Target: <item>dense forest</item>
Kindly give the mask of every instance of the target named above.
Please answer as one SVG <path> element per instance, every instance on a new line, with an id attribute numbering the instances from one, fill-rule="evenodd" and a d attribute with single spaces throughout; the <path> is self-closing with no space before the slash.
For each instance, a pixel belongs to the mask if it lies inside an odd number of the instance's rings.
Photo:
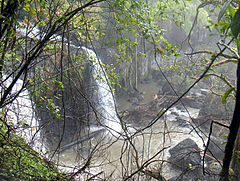
<path id="1" fill-rule="evenodd" d="M 0 180 L 144 180 L 177 181 L 190 180 L 225 181 L 240 180 L 240 63 L 240 0 L 0 0 L 0 109 Z"/>

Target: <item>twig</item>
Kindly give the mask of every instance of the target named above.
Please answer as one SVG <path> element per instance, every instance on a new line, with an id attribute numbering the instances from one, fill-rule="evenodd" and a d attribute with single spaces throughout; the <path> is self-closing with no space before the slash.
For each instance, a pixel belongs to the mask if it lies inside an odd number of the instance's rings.
<path id="1" fill-rule="evenodd" d="M 216 73 L 212 73 L 204 75 L 207 76 L 214 76 L 224 81 L 230 88 L 234 88 L 236 86 L 233 86 L 229 80 L 227 80 L 225 76 L 221 74 L 222 75 L 214 74 Z M 236 92 L 236 90 L 234 89 L 235 94 Z"/>
<path id="2" fill-rule="evenodd" d="M 210 60 L 211 60 L 211 61 L 207 67 L 206 68 L 206 69 L 187 90 L 180 96 L 179 96 L 177 100 L 176 100 L 168 106 L 165 110 L 160 113 L 158 113 L 155 117 L 147 126 L 143 128 L 138 130 L 137 132 L 132 135 L 133 136 L 137 134 L 139 132 L 141 132 L 154 125 L 168 110 L 183 98 L 204 76 L 205 78 L 205 76 L 213 64 L 217 57 L 219 57 L 226 49 L 226 47 L 224 47 L 219 53 L 215 54 L 213 54 Z M 230 44 L 234 39 L 233 37 L 229 42 L 228 44 Z"/>
<path id="3" fill-rule="evenodd" d="M 143 163 L 141 167 L 138 167 L 138 169 L 130 175 L 128 177 L 124 178 L 124 181 L 128 180 L 129 179 L 139 172 L 141 171 L 150 164 L 153 159 L 166 149 L 170 147 L 170 146 L 166 147 L 165 147 L 158 151 L 158 152 L 145 162 Z"/>

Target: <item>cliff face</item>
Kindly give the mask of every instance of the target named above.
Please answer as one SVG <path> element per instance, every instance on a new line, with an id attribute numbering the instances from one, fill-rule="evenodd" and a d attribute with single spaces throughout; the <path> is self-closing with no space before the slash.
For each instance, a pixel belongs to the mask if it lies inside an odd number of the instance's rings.
<path id="1" fill-rule="evenodd" d="M 91 99 L 90 85 L 91 86 L 87 55 L 78 47 L 71 47 L 71 50 L 69 50 L 65 49 L 62 54 L 55 49 L 54 51 L 47 51 L 44 53 L 48 55 L 55 54 L 55 56 L 49 56 L 42 61 L 39 67 L 31 70 L 31 77 L 35 84 L 36 85 L 29 88 L 32 94 L 32 99 L 35 104 L 37 115 L 39 119 L 39 125 L 43 128 L 41 133 L 48 146 L 53 150 L 61 140 L 62 144 L 66 144 L 80 136 L 81 136 L 83 128 L 87 125 L 90 118 L 91 110 L 89 104 L 92 100 Z M 69 55 L 71 52 L 71 58 Z"/>

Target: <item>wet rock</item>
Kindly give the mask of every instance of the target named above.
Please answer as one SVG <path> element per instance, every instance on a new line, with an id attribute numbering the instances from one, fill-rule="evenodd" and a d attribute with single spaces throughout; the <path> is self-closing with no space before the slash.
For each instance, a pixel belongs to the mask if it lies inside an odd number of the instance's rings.
<path id="1" fill-rule="evenodd" d="M 176 112 L 171 112 L 171 114 L 175 116 L 179 116 L 180 115 Z"/>
<path id="2" fill-rule="evenodd" d="M 163 95 L 164 93 L 161 87 L 157 94 L 159 96 Z"/>
<path id="3" fill-rule="evenodd" d="M 175 96 L 176 95 L 172 88 L 171 87 L 167 81 L 163 86 L 162 89 L 162 93 L 164 94 L 171 95 Z"/>
<path id="4" fill-rule="evenodd" d="M 140 101 L 136 98 L 138 97 L 131 97 L 127 100 L 130 102 L 134 104 L 136 104 Z"/>
<path id="5" fill-rule="evenodd" d="M 176 109 L 180 110 L 182 112 L 185 110 L 183 106 L 180 104 L 179 103 L 176 107 Z"/>
<path id="6" fill-rule="evenodd" d="M 206 96 L 207 96 L 207 95 L 209 92 L 209 90 L 207 89 L 200 89 L 201 93 L 202 94 Z"/>
<path id="7" fill-rule="evenodd" d="M 226 104 L 222 104 L 222 97 L 214 95 L 213 95 L 209 93 L 206 97 L 204 101 L 204 103 L 201 109 L 200 108 L 199 116 L 208 117 L 212 117 L 218 119 L 227 119 L 225 120 L 231 119 L 233 113 L 234 107 L 234 101 L 229 97 L 227 102 Z"/>
<path id="8" fill-rule="evenodd" d="M 177 124 L 181 127 L 184 127 L 185 128 L 190 126 L 190 123 L 187 121 L 190 119 L 185 116 L 179 116 L 175 119 L 177 120 Z"/>
<path id="9" fill-rule="evenodd" d="M 201 97 L 193 96 L 195 97 L 192 97 L 188 99 L 183 99 L 183 101 L 181 101 L 185 104 L 184 105 L 192 108 L 199 109 L 202 107 L 203 101 L 205 99 L 201 99 Z"/>
<path id="10" fill-rule="evenodd" d="M 209 167 L 211 167 L 213 163 L 216 159 L 221 160 L 223 159 L 224 155 L 225 144 L 223 144 L 225 140 L 224 140 L 220 138 L 216 138 L 212 136 L 209 144 L 208 149 L 205 156 L 205 160 Z"/>
<path id="11" fill-rule="evenodd" d="M 168 160 L 172 163 L 171 167 L 178 172 L 183 172 L 178 176 L 174 177 L 168 180 L 171 181 L 190 181 L 203 180 L 214 181 L 219 179 L 214 175 L 203 175 L 202 168 L 200 150 L 198 146 L 194 141 L 189 138 L 182 141 L 174 147 L 173 148 L 169 150 L 171 156 Z"/>
<path id="12" fill-rule="evenodd" d="M 169 151 L 171 155 L 170 159 L 169 160 L 173 163 L 172 166 L 174 168 L 178 170 L 183 170 L 190 167 L 189 166 L 191 163 L 192 167 L 195 167 L 201 165 L 201 161 L 200 150 L 198 146 L 192 139 L 189 138 L 182 141 L 174 147 L 171 149 Z"/>
<path id="13" fill-rule="evenodd" d="M 138 100 L 141 101 L 145 100 L 144 99 L 144 96 L 141 92 L 138 96 Z"/>
<path id="14" fill-rule="evenodd" d="M 128 101 L 134 104 L 138 104 L 140 102 L 144 100 L 144 96 L 143 93 L 135 91 L 130 91 L 128 94 Z"/>

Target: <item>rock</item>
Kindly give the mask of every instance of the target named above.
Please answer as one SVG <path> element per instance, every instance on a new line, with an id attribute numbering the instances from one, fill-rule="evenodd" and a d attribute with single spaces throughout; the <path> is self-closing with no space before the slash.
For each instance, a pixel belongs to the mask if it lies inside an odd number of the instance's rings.
<path id="1" fill-rule="evenodd" d="M 185 128 L 190 126 L 188 125 L 190 125 L 188 121 L 190 119 L 185 116 L 178 116 L 176 119 L 179 126 Z"/>
<path id="2" fill-rule="evenodd" d="M 203 172 L 199 170 L 199 172 L 188 170 L 187 171 L 182 174 L 181 174 L 178 176 L 172 178 L 167 181 L 215 181 L 219 180 L 219 178 L 217 174 L 208 175 L 208 174 L 203 175 L 202 173 Z"/>
<path id="3" fill-rule="evenodd" d="M 135 97 L 131 97 L 127 100 L 130 102 L 134 104 L 138 104 L 139 100 Z"/>
<path id="4" fill-rule="evenodd" d="M 163 95 L 164 93 L 161 87 L 157 94 L 159 96 Z"/>
<path id="5" fill-rule="evenodd" d="M 176 112 L 171 112 L 171 114 L 175 116 L 179 116 L 180 115 Z"/>
<path id="6" fill-rule="evenodd" d="M 185 110 L 183 106 L 181 104 L 177 104 L 179 105 L 176 105 L 176 109 L 180 110 L 182 112 Z"/>
<path id="7" fill-rule="evenodd" d="M 158 70 L 153 69 L 152 72 L 152 79 L 156 80 L 160 80 L 163 79 L 162 73 Z"/>
<path id="8" fill-rule="evenodd" d="M 144 96 L 142 92 L 135 91 L 132 91 L 128 92 L 128 98 L 129 96 L 128 101 L 134 104 L 138 104 L 140 102 L 144 100 Z"/>
<path id="9" fill-rule="evenodd" d="M 200 150 L 198 146 L 194 141 L 189 138 L 182 141 L 174 147 L 171 149 L 169 151 L 171 155 L 172 156 L 168 159 L 173 163 L 172 167 L 179 170 L 183 170 L 187 168 L 189 168 L 189 164 L 191 164 L 193 168 L 194 167 L 201 165 L 201 161 Z"/>
<path id="10" fill-rule="evenodd" d="M 139 93 L 137 97 L 139 102 L 143 101 L 144 100 L 144 96 L 141 92 L 140 95 Z"/>
<path id="11" fill-rule="evenodd" d="M 172 89 L 168 82 L 167 82 L 163 85 L 162 89 L 162 93 L 164 94 L 171 95 L 175 96 L 175 93 Z"/>
<path id="12" fill-rule="evenodd" d="M 199 95 L 197 94 L 195 94 L 191 96 L 188 96 L 182 99 L 182 101 L 184 105 L 192 108 L 199 109 L 202 107 L 205 97 L 206 96 L 201 95 L 201 97 L 199 93 Z"/>
<path id="13" fill-rule="evenodd" d="M 226 104 L 222 104 L 222 97 L 214 95 L 210 93 L 205 97 L 204 103 L 201 109 L 200 108 L 199 116 L 208 117 L 212 117 L 216 119 L 221 119 L 221 120 L 225 119 L 226 120 L 231 119 L 233 113 L 234 107 L 234 101 L 229 97 L 227 102 Z"/>
<path id="14" fill-rule="evenodd" d="M 140 81 L 141 84 L 147 84 L 151 82 L 152 81 L 148 78 L 144 78 L 146 79 Z"/>
<path id="15" fill-rule="evenodd" d="M 215 162 L 215 158 L 219 160 L 222 160 L 224 156 L 224 154 L 225 144 L 222 143 L 226 140 L 222 140 L 222 139 L 211 136 L 211 140 L 208 147 L 208 151 L 206 153 L 205 160 L 207 164 L 208 162 L 208 166 L 211 167 L 213 162 L 214 160 Z"/>
<path id="16" fill-rule="evenodd" d="M 209 92 L 209 90 L 207 89 L 200 89 L 201 93 L 202 94 L 206 96 L 207 96 L 207 95 Z"/>
<path id="17" fill-rule="evenodd" d="M 207 135 L 209 134 L 212 120 L 213 120 L 218 123 L 223 124 L 223 125 L 228 126 L 230 125 L 230 121 L 226 120 L 218 120 L 211 117 L 212 116 L 206 117 L 202 116 L 198 116 L 196 119 L 192 119 L 193 122 L 196 127 L 197 127 Z M 219 138 L 224 137 L 222 136 L 228 135 L 229 131 L 229 129 L 218 124 L 214 123 L 212 127 L 212 130 L 211 137 L 213 136 Z"/>
<path id="18" fill-rule="evenodd" d="M 171 167 L 177 171 L 181 171 L 182 173 L 178 176 L 169 179 L 169 181 L 189 181 L 204 180 L 213 181 L 218 180 L 218 179 L 216 175 L 203 175 L 202 168 L 200 150 L 198 146 L 194 141 L 189 138 L 182 141 L 174 147 L 173 148 L 169 150 L 171 156 L 168 160 L 172 163 Z"/>

